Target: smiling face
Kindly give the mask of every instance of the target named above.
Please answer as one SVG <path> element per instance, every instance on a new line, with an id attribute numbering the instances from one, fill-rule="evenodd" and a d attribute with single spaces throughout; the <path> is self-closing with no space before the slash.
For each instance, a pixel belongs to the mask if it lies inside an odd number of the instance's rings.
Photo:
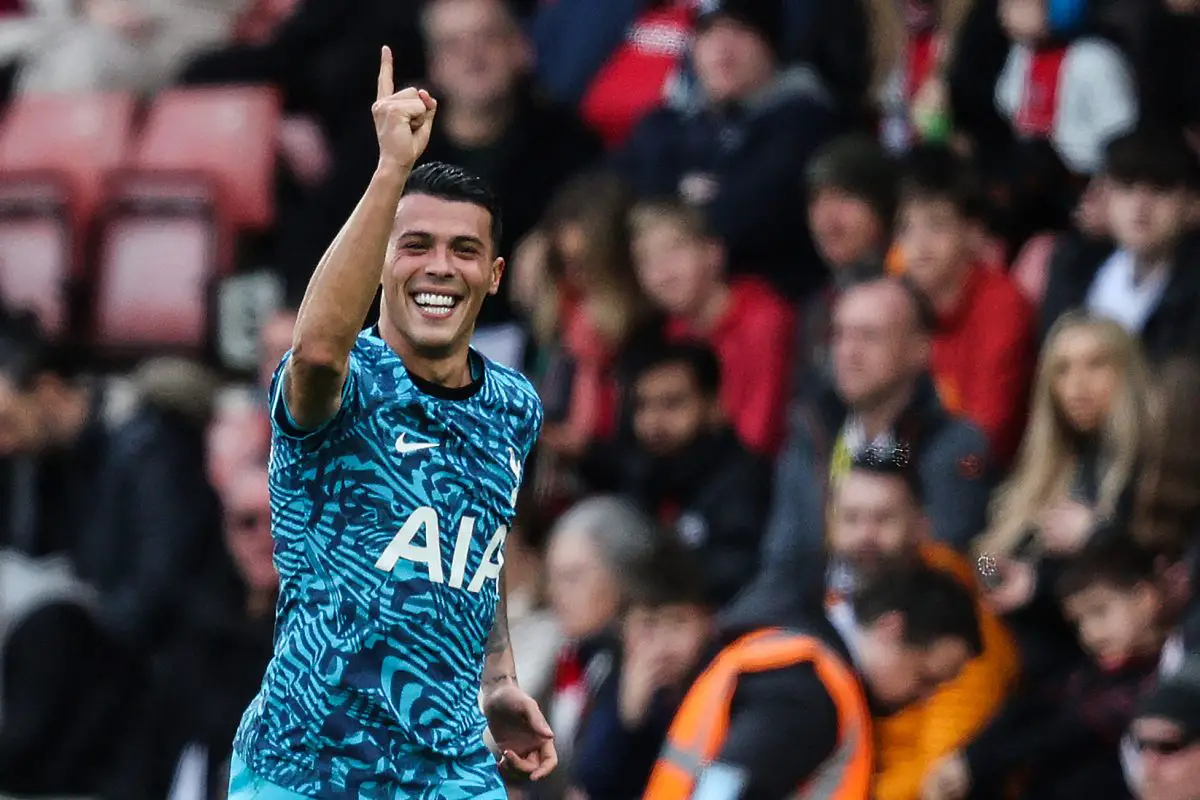
<path id="1" fill-rule="evenodd" d="M 473 203 L 416 193 L 401 198 L 382 280 L 384 313 L 380 324 L 393 329 L 418 358 L 443 360 L 466 350 L 484 297 L 497 292 L 505 261 L 493 257 L 492 220 L 489 210 Z"/>

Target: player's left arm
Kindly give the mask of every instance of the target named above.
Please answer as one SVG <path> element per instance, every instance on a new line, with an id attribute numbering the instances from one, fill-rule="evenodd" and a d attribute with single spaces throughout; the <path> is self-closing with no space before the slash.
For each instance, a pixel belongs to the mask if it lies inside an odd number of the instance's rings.
<path id="1" fill-rule="evenodd" d="M 482 688 L 486 696 L 490 690 L 506 684 L 517 685 L 516 669 L 510 634 L 507 607 L 506 572 L 501 568 L 498 584 L 499 598 L 494 622 L 485 647 L 485 661 L 482 682 Z"/>

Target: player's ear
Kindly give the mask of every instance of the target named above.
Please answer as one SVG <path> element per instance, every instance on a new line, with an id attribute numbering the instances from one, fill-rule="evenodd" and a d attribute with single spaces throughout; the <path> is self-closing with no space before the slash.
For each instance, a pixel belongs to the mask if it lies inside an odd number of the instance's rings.
<path id="1" fill-rule="evenodd" d="M 491 272 L 491 281 L 488 294 L 494 295 L 498 292 L 502 276 L 504 272 L 506 264 L 505 259 L 497 257 L 493 262 Z"/>

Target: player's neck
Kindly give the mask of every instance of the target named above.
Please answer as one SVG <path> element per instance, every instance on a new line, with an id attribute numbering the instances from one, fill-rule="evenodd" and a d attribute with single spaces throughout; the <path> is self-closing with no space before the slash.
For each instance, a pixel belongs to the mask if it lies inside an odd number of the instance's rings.
<path id="1" fill-rule="evenodd" d="M 450 389 L 464 388 L 473 382 L 469 356 L 469 344 L 465 342 L 446 356 L 432 357 L 416 352 L 409 342 L 391 326 L 382 322 L 379 326 L 380 335 L 393 351 L 400 356 L 408 373 L 431 384 Z"/>

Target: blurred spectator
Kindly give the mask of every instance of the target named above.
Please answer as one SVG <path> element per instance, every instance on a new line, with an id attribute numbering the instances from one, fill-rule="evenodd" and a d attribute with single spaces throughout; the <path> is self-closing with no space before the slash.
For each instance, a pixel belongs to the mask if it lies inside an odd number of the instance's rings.
<path id="1" fill-rule="evenodd" d="M 1060 601 L 1090 659 L 1071 675 L 1064 694 L 1029 696 L 1011 707 L 961 753 L 947 759 L 932 782 L 936 790 L 925 795 L 946 800 L 960 800 L 976 785 L 990 788 L 1019 770 L 1025 776 L 1021 797 L 1072 800 L 1082 797 L 1121 800 L 1128 797 L 1117 756 L 1120 738 L 1130 722 L 1136 699 L 1152 682 L 1164 634 L 1160 623 L 1161 597 L 1155 578 L 1153 555 L 1126 540 L 1116 539 L 1088 547 L 1061 575 L 1056 589 Z"/>
<path id="2" fill-rule="evenodd" d="M 725 254 L 720 242 L 708 236 L 702 214 L 678 201 L 644 202 L 635 207 L 631 215 L 634 262 L 642 288 L 660 311 L 667 315 L 665 334 L 669 340 L 696 339 L 709 343 L 720 359 L 722 407 L 743 443 L 764 455 L 773 455 L 782 443 L 796 323 L 795 309 L 761 280 L 750 278 L 725 278 Z"/>
<path id="3" fill-rule="evenodd" d="M 716 608 L 725 604 L 752 579 L 758 566 L 759 548 L 770 500 L 770 463 L 742 446 L 721 413 L 718 399 L 722 377 L 715 354 L 702 344 L 671 344 L 643 359 L 632 379 L 633 426 L 637 443 L 631 447 L 618 443 L 591 454 L 589 473 L 599 489 L 623 492 L 675 533 L 697 562 L 708 601 Z"/>
<path id="4" fill-rule="evenodd" d="M 378 147 L 370 108 L 375 99 L 381 46 L 388 44 L 393 51 L 395 80 L 398 86 L 418 81 L 425 71 L 419 3 L 387 0 L 300 0 L 295 9 L 264 43 L 235 43 L 197 57 L 185 70 L 181 80 L 187 84 L 270 84 L 281 90 L 287 110 L 314 119 L 324 137 L 331 169 L 317 185 L 283 194 L 272 265 L 285 276 L 288 301 L 297 307 L 315 266 L 358 201 L 377 163 Z"/>
<path id="5" fill-rule="evenodd" d="M 1121 51 L 1111 43 L 1092 36 L 1072 36 L 1076 31 L 1052 30 L 1047 0 L 1000 0 L 1000 20 L 1012 44 L 1007 61 L 996 86 L 996 103 L 1019 139 L 1048 141 L 1070 172 L 1086 176 L 1099 171 L 1108 140 L 1131 129 L 1138 121 L 1138 102 L 1132 70 Z"/>
<path id="6" fill-rule="evenodd" d="M 296 320 L 296 311 L 289 309 L 276 312 L 265 321 L 259 333 L 259 354 L 258 387 L 263 393 L 264 404 L 274 375 L 284 355 L 291 349 Z"/>
<path id="7" fill-rule="evenodd" d="M 268 476 L 262 465 L 240 471 L 223 492 L 225 548 L 236 569 L 228 585 L 212 584 L 189 609 L 188 621 L 155 666 L 155 675 L 135 734 L 130 738 L 116 795 L 130 800 L 188 796 L 206 798 L 227 787 L 231 743 L 246 706 L 255 696 L 272 653 L 275 603 L 279 581 L 273 563 Z"/>
<path id="8" fill-rule="evenodd" d="M 850 615 L 831 618 L 832 630 L 814 634 L 813 629 L 753 631 L 726 646 L 691 687 L 670 727 L 667 743 L 652 774 L 646 797 L 662 800 L 677 800 L 704 795 L 706 786 L 722 787 L 721 796 L 779 798 L 803 794 L 804 786 L 820 786 L 830 797 L 869 798 L 873 757 L 870 711 L 886 714 L 922 700 L 955 676 L 983 649 L 973 596 L 957 579 L 939 571 L 907 566 L 882 570 L 855 595 Z"/>
<path id="9" fill-rule="evenodd" d="M 1139 703 L 1131 729 L 1134 742 L 1145 763 L 1145 774 L 1136 789 L 1138 800 L 1188 800 L 1195 797 L 1196 787 L 1200 785 L 1200 659 L 1191 658 L 1176 675 L 1161 682 Z"/>
<path id="10" fill-rule="evenodd" d="M 628 600 L 621 627 L 621 661 L 598 688 L 579 736 L 576 763 L 571 782 L 590 800 L 623 800 L 641 796 L 676 710 L 714 637 L 713 619 L 703 579 L 686 552 L 670 547 L 662 549 L 642 573 L 629 578 Z"/>
<path id="11" fill-rule="evenodd" d="M 920 320 L 917 298 L 898 280 L 890 278 L 859 284 L 842 293 L 835 312 L 833 339 L 833 380 L 820 386 L 812 402 L 801 411 L 777 468 L 772 510 L 765 537 L 761 572 L 730 612 L 733 619 L 751 618 L 781 624 L 795 615 L 821 608 L 822 594 L 803 587 L 822 587 L 823 539 L 827 492 L 845 475 L 854 454 L 868 447 L 906 449 L 919 477 L 933 539 L 961 550 L 984 527 L 990 480 L 986 440 L 975 427 L 948 414 L 941 405 L 927 373 L 930 345 Z"/>
<path id="12" fill-rule="evenodd" d="M 256 392 L 252 395 L 238 392 L 228 392 L 217 405 L 213 420 L 208 428 L 206 444 L 206 475 L 211 485 L 222 494 L 245 468 L 266 463 L 270 447 L 270 422 L 264 410 L 264 404 Z"/>
<path id="13" fill-rule="evenodd" d="M 36 0 L 24 16 L 0 18 L 0 65 L 18 61 L 17 90 L 23 92 L 89 92 L 120 91 L 150 93 L 166 86 L 196 52 L 228 40 L 240 15 L 250 0 L 82 0 L 79 4 L 57 0 Z"/>
<path id="14" fill-rule="evenodd" d="M 997 579 L 990 592 L 991 603 L 1007 617 L 1019 639 L 1027 673 L 1050 679 L 1078 657 L 1052 592 L 1060 568 L 1099 531 L 1123 534 L 1128 519 L 1132 479 L 1139 459 L 1148 381 L 1136 343 L 1115 323 L 1070 313 L 1057 322 L 1038 365 L 1030 421 L 1015 469 L 996 495 L 989 531 L 975 544 L 979 554 L 997 564 Z"/>
<path id="15" fill-rule="evenodd" d="M 1190 214 L 1200 182 L 1198 159 L 1178 134 L 1143 129 L 1114 140 L 1105 153 L 1105 169 L 1109 227 L 1117 247 L 1099 249 L 1069 238 L 1060 242 L 1052 258 L 1041 318 L 1044 333 L 1065 310 L 1084 305 L 1093 313 L 1111 317 L 1140 339 L 1146 356 L 1154 363 L 1175 354 L 1194 354 L 1200 350 L 1200 317 L 1193 312 L 1200 302 L 1200 238 L 1194 230 Z"/>
<path id="16" fill-rule="evenodd" d="M 822 375 L 827 377 L 832 307 L 840 291 L 857 281 L 880 277 L 884 270 L 884 256 L 888 249 L 897 202 L 898 171 L 896 164 L 874 139 L 864 134 L 848 134 L 832 141 L 818 150 L 805 168 L 808 197 L 808 222 L 819 257 L 830 274 L 830 281 L 804 304 L 800 317 L 800 352 L 795 374 L 797 395 L 802 396 L 807 380 Z"/>
<path id="17" fill-rule="evenodd" d="M 601 135 L 610 149 L 623 143 L 639 120 L 662 103 L 678 81 L 679 70 L 690 41 L 697 0 L 614 0 L 598 5 L 590 0 L 554 0 L 540 3 L 532 25 L 537 54 L 537 74 L 540 84 L 558 101 L 578 108 L 583 119 Z"/>
<path id="18" fill-rule="evenodd" d="M 944 147 L 930 146 L 911 152 L 900 195 L 897 240 L 908 277 L 929 302 L 936 319 L 932 342 L 931 370 L 943 407 L 974 422 L 986 434 L 995 464 L 1006 469 L 1021 439 L 1035 354 L 1032 308 L 1008 273 L 978 262 L 972 249 L 970 233 L 979 200 L 971 166 Z"/>
<path id="19" fill-rule="evenodd" d="M 439 103 L 438 121 L 423 159 L 454 163 L 483 178 L 500 198 L 505 228 L 496 254 L 508 258 L 517 242 L 535 225 L 560 183 L 599 157 L 600 145 L 569 111 L 538 100 L 528 79 L 534 54 L 506 0 L 432 0 L 421 12 L 428 61 L 427 74 Z M 479 324 L 483 326 L 511 320 L 506 282 L 502 282 L 500 293 L 486 302 Z"/>
<path id="20" fill-rule="evenodd" d="M 649 308 L 641 293 L 631 260 L 628 221 L 631 198 L 622 183 L 613 175 L 597 173 L 576 176 L 560 189 L 539 226 L 522 245 L 513 263 L 514 294 L 531 319 L 537 360 L 532 373 L 540 378 L 540 391 L 545 407 L 546 423 L 539 441 L 543 457 L 538 466 L 549 468 L 554 456 L 566 460 L 577 458 L 589 443 L 614 436 L 620 420 L 619 377 L 631 352 L 645 339 Z"/>
<path id="21" fill-rule="evenodd" d="M 104 635 L 93 616 L 95 597 L 72 573 L 67 561 L 57 558 L 33 559 L 16 551 L 0 549 L 0 742 L 0 793 L 34 796 L 91 794 L 98 792 L 110 773 L 110 755 L 125 733 L 129 704 L 137 702 L 138 669 L 127 653 Z"/>
<path id="22" fill-rule="evenodd" d="M 133 380 L 141 401 L 131 409 L 118 409 L 101 385 L 85 383 L 56 350 L 31 333 L 24 337 L 0 342 L 0 454 L 31 457 L 32 479 L 15 501 L 23 505 L 26 531 L 14 538 L 31 543 L 32 553 L 68 553 L 78 575 L 101 593 L 98 615 L 108 629 L 132 645 L 152 646 L 168 635 L 189 597 L 188 582 L 179 578 L 211 562 L 214 535 L 219 523 L 216 497 L 204 474 L 204 428 L 210 409 L 212 389 L 209 374 L 186 363 L 165 360 L 144 366 Z"/>
<path id="23" fill-rule="evenodd" d="M 640 572 L 651 560 L 662 539 L 652 522 L 628 501 L 608 496 L 596 496 L 580 502 L 560 516 L 551 533 L 547 554 L 548 596 L 558 624 L 569 642 L 560 653 L 550 697 L 548 718 L 555 733 L 561 773 L 557 778 L 570 774 L 575 741 L 581 718 L 592 701 L 596 689 L 613 668 L 617 623 L 625 601 L 624 579 Z"/>
<path id="24" fill-rule="evenodd" d="M 951 122 L 945 70 L 953 61 L 959 30 L 972 3 L 968 0 L 871 0 L 867 5 L 870 10 L 877 100 L 883 115 L 882 140 L 891 151 L 900 151 L 923 139 L 943 140 L 949 135 Z"/>
<path id="25" fill-rule="evenodd" d="M 921 508 L 920 486 L 903 453 L 868 450 L 855 458 L 847 475 L 832 492 L 829 526 L 829 548 L 832 561 L 827 583 L 828 605 L 834 615 L 851 613 L 847 596 L 883 564 L 916 562 L 952 575 L 973 592 L 977 589 L 974 568 L 948 546 L 929 540 L 929 522 Z M 960 675 L 933 692 L 927 700 L 876 721 L 877 752 L 873 796 L 877 800 L 918 800 L 927 775 L 941 759 L 967 744 L 997 712 L 1016 680 L 1019 660 L 1012 639 L 997 618 L 979 602 L 977 609 L 983 642 L 983 651 L 969 662 Z"/>
<path id="26" fill-rule="evenodd" d="M 810 154 L 836 130 L 833 100 L 814 71 L 804 65 L 780 69 L 781 4 L 776 0 L 727 0 L 720 8 L 702 13 L 691 52 L 702 96 L 693 109 L 662 108 L 644 118 L 614 162 L 641 197 L 677 196 L 705 210 L 709 231 L 725 243 L 732 269 L 766 274 L 781 291 L 796 297 L 820 283 L 820 272 L 805 237 L 797 237 L 796 219 L 781 210 L 801 208 L 802 198 L 797 180 Z"/>
<path id="27" fill-rule="evenodd" d="M 1150 391 L 1147 423 L 1143 430 L 1143 463 L 1138 476 L 1131 525 L 1132 536 L 1148 546 L 1165 551 L 1177 551 L 1195 547 L 1200 529 L 1200 416 L 1195 413 L 1200 404 L 1200 364 L 1193 358 L 1176 358 L 1163 365 L 1156 374 Z"/>

